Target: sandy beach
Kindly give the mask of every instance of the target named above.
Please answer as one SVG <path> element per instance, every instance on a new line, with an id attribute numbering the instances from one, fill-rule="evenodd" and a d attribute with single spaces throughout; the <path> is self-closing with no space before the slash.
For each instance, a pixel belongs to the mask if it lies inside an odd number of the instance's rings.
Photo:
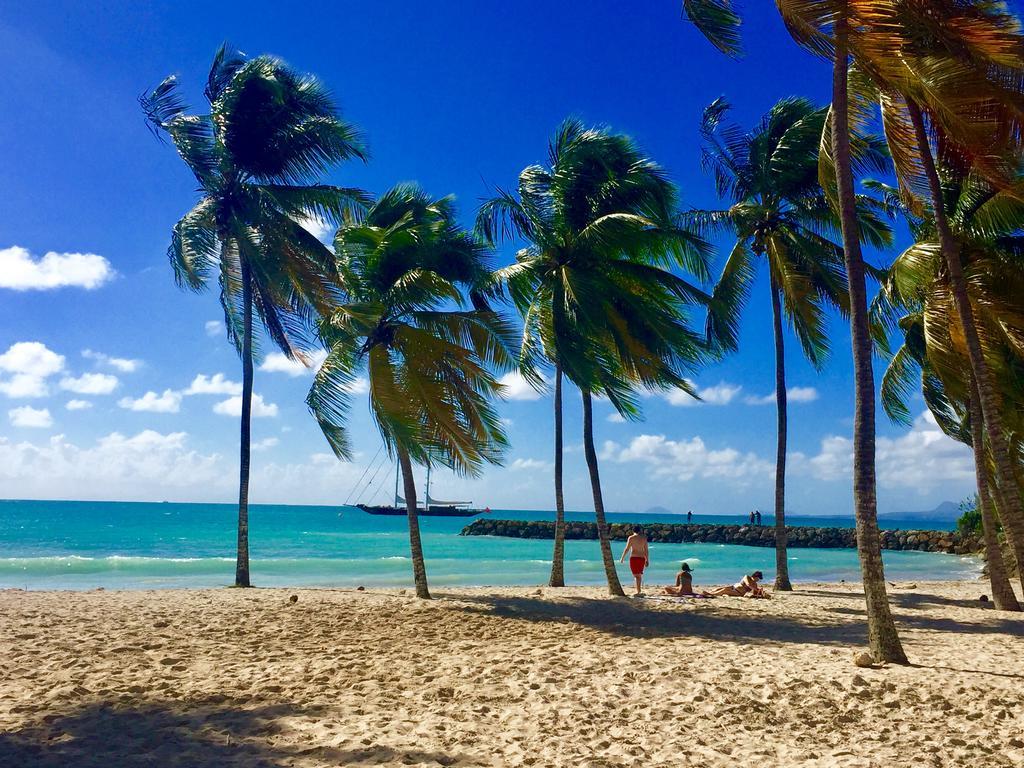
<path id="1" fill-rule="evenodd" d="M 1024 764 L 1024 617 L 999 613 L 978 601 L 986 582 L 901 584 L 891 591 L 898 624 L 913 666 L 863 670 L 851 662 L 866 638 L 862 599 L 855 584 L 807 585 L 768 602 L 733 599 L 682 602 L 605 598 L 600 589 L 496 588 L 438 590 L 432 603 L 399 592 L 283 589 L 101 592 L 0 592 L 0 766 L 334 766 L 338 765 L 575 766 L 1011 766 Z"/>

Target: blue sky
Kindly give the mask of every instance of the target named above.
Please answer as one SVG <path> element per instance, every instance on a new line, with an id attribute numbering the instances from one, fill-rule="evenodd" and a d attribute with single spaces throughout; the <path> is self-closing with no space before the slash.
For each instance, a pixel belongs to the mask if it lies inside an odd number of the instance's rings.
<path id="1" fill-rule="evenodd" d="M 733 103 L 733 119 L 749 126 L 778 99 L 796 93 L 824 103 L 829 90 L 829 67 L 794 48 L 770 3 L 746 3 L 747 58 L 735 63 L 720 56 L 679 16 L 678 3 L 305 3 L 300 11 L 279 3 L 99 2 L 89 4 L 38 2 L 0 7 L 0 158 L 0 493 L 6 497 L 231 501 L 236 492 L 238 359 L 215 322 L 222 318 L 215 292 L 191 296 L 175 289 L 165 255 L 172 225 L 195 199 L 194 181 L 176 155 L 147 131 L 135 98 L 170 73 L 178 73 L 197 107 L 211 56 L 224 39 L 250 54 L 273 53 L 325 80 L 348 118 L 365 130 L 373 158 L 343 167 L 329 180 L 379 193 L 397 181 L 416 180 L 433 195 L 454 194 L 467 226 L 491 184 L 511 185 L 522 166 L 543 160 L 548 135 L 568 114 L 629 133 L 673 175 L 688 206 L 715 206 L 714 187 L 700 170 L 697 127 L 702 107 L 723 94 Z M 694 375 L 708 402 L 696 406 L 675 395 L 647 397 L 643 423 L 615 423 L 607 403 L 598 403 L 596 418 L 607 507 L 642 511 L 652 505 L 722 514 L 772 506 L 775 406 L 758 402 L 773 392 L 773 358 L 767 285 L 756 287 L 745 318 L 739 354 Z M 269 362 L 256 374 L 263 415 L 254 421 L 254 501 L 331 503 L 342 502 L 380 445 L 363 401 L 355 408 L 351 426 L 359 456 L 352 465 L 335 462 L 303 404 L 310 375 Z M 849 465 L 853 383 L 847 329 L 835 322 L 833 359 L 821 375 L 804 362 L 790 337 L 787 358 L 790 387 L 800 388 L 791 407 L 789 508 L 795 514 L 845 514 L 851 511 Z M 882 415 L 879 426 L 880 510 L 918 510 L 967 495 L 973 486 L 969 452 L 948 440 L 922 415 L 911 429 L 890 425 Z M 506 466 L 473 481 L 438 474 L 434 496 L 463 496 L 496 508 L 550 508 L 551 400 L 514 387 L 502 409 L 513 445 Z M 592 508 L 579 439 L 577 393 L 567 392 L 567 506 Z M 511 260 L 510 248 L 496 255 L 498 264 Z"/>

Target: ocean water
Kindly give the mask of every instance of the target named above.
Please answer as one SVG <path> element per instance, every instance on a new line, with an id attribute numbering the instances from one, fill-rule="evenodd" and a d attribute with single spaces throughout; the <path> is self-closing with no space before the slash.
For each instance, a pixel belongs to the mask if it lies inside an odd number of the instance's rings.
<path id="1" fill-rule="evenodd" d="M 53 589 L 214 587 L 233 583 L 236 506 L 223 504 L 38 501 L 0 501 L 0 588 Z M 370 516 L 353 507 L 256 505 L 250 507 L 251 578 L 256 586 L 410 586 L 412 582 L 405 517 Z M 425 517 L 420 519 L 428 576 L 433 586 L 532 585 L 545 583 L 549 574 L 552 541 L 462 536 L 458 532 L 473 519 Z M 774 571 L 773 549 L 713 544 L 651 544 L 650 582 L 670 583 L 684 558 L 694 567 L 697 586 L 735 581 L 744 572 L 761 569 L 770 582 Z M 887 575 L 890 579 L 974 579 L 982 568 L 978 558 L 921 552 L 885 552 Z M 859 565 L 854 549 L 793 549 L 789 554 L 793 581 L 859 580 Z M 572 584 L 602 584 L 604 580 L 598 545 L 593 541 L 567 541 L 565 579 Z M 681 522 L 681 515 L 610 514 L 610 522 Z M 494 517 L 535 520 L 554 519 L 553 511 L 494 510 Z M 950 528 L 948 523 L 882 518 L 882 525 L 894 528 Z M 804 517 L 791 519 L 792 524 L 853 527 L 852 518 Z M 694 522 L 745 523 L 742 517 L 694 515 Z M 592 513 L 567 513 L 570 519 L 593 520 Z M 620 578 L 629 580 L 628 568 L 620 565 Z M 623 544 L 613 543 L 616 558 Z M 772 525 L 772 516 L 766 515 L 762 523 Z"/>

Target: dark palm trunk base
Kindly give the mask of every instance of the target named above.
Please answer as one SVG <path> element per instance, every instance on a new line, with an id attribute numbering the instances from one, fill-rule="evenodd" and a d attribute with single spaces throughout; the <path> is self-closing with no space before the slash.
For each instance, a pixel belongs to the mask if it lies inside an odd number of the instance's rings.
<path id="1" fill-rule="evenodd" d="M 399 448 L 398 454 L 402 472 L 404 493 L 406 504 L 409 532 L 411 557 L 412 561 L 416 596 L 423 599 L 432 599 L 429 591 L 418 521 L 418 514 L 415 483 L 411 462 L 407 453 Z"/>
<path id="2" fill-rule="evenodd" d="M 860 248 L 852 168 L 848 116 L 848 24 L 846 3 L 842 3 L 835 24 L 835 55 L 833 73 L 833 142 L 845 262 L 849 283 L 851 333 L 855 374 L 854 461 L 854 501 L 858 546 L 866 604 L 870 652 L 877 661 L 904 664 L 908 661 L 899 639 L 887 596 L 878 530 L 875 467 L 875 396 L 872 363 L 872 343 L 869 331 L 864 264 Z"/>
<path id="3" fill-rule="evenodd" d="M 615 563 L 611 552 L 608 528 L 605 516 L 596 452 L 594 447 L 593 430 L 592 397 L 590 391 L 582 390 L 583 410 L 584 448 L 591 482 L 602 558 L 610 595 L 625 596 L 617 574 Z"/>
<path id="4" fill-rule="evenodd" d="M 554 476 L 556 513 L 554 547 L 549 587 L 564 587 L 564 534 L 565 530 L 564 513 L 563 480 L 563 435 L 562 412 L 562 373 L 560 365 L 556 365 L 555 374 L 554 413 Z"/>
<path id="5" fill-rule="evenodd" d="M 996 522 L 988 492 L 987 471 L 985 465 L 985 446 L 983 424 L 983 419 L 977 397 L 977 389 L 972 379 L 972 391 L 969 405 L 970 409 L 971 434 L 974 457 L 976 480 L 978 487 L 978 504 L 981 514 L 987 569 L 995 607 L 1000 610 L 1019 611 L 1020 607 L 1009 581 L 1003 561 L 1001 548 L 996 533 Z"/>
<path id="6" fill-rule="evenodd" d="M 242 347 L 243 381 L 240 433 L 240 474 L 235 587 L 250 587 L 249 549 L 248 534 L 248 500 L 250 465 L 251 425 L 251 406 L 253 385 L 252 336 L 253 319 L 252 314 L 252 297 L 251 276 L 249 268 L 243 259 L 241 271 L 241 277 L 243 286 L 243 343 Z"/>

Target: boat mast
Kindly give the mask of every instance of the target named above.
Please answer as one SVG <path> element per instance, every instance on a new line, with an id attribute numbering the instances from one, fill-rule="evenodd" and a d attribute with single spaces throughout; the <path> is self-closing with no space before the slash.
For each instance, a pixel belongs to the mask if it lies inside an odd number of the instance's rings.
<path id="1" fill-rule="evenodd" d="M 395 484 L 394 501 L 395 508 L 399 508 L 399 495 L 398 491 L 399 487 L 399 464 L 396 460 Z"/>

